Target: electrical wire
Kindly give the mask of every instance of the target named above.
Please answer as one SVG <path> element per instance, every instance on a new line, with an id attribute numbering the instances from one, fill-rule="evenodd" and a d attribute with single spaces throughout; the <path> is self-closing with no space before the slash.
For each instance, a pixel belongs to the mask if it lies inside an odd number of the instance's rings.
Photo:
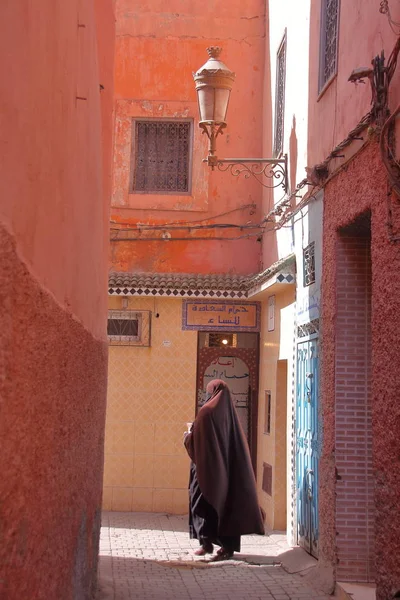
<path id="1" fill-rule="evenodd" d="M 152 242 L 156 241 L 161 242 L 188 241 L 234 241 L 244 239 L 249 239 L 253 237 L 260 237 L 260 233 L 256 234 L 249 234 L 241 236 L 231 237 L 225 237 L 221 236 L 215 237 L 179 237 L 173 238 L 165 237 L 156 237 L 148 238 L 144 237 L 140 238 L 136 237 L 125 237 L 123 238 L 119 237 L 109 240 L 112 242 L 123 242 L 127 241 L 140 242 Z"/>
<path id="2" fill-rule="evenodd" d="M 398 29 L 396 32 L 396 28 L 400 28 L 400 22 L 396 21 L 392 18 L 388 0 L 381 0 L 379 12 L 387 15 L 390 27 L 394 33 L 399 34 L 399 33 Z"/>
<path id="3" fill-rule="evenodd" d="M 227 229 L 231 228 L 240 229 L 255 229 L 260 228 L 263 224 L 247 224 L 243 225 L 237 224 L 211 224 L 209 225 L 186 225 L 172 226 L 168 225 L 164 226 L 138 225 L 136 227 L 124 228 L 111 227 L 110 230 L 119 232 L 119 231 L 123 232 L 134 231 L 139 230 L 140 232 L 145 231 L 172 230 L 196 230 L 219 229 Z"/>
<path id="4" fill-rule="evenodd" d="M 228 211 L 200 219 L 189 221 L 174 221 L 167 223 L 158 225 L 153 227 L 158 227 L 164 229 L 173 225 L 181 225 L 185 224 L 189 225 L 193 223 L 200 223 L 225 216 L 232 213 L 250 208 L 254 212 L 250 212 L 250 214 L 254 214 L 258 206 L 254 203 L 249 203 L 235 208 Z M 128 222 L 122 222 L 116 221 L 111 219 L 110 222 L 114 224 L 127 225 L 132 225 Z"/>

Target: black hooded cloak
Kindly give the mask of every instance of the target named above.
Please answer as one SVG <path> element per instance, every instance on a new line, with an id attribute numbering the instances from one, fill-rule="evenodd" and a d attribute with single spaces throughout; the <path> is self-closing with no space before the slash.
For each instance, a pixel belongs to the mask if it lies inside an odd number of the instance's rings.
<path id="1" fill-rule="evenodd" d="M 192 461 L 189 487 L 191 536 L 200 539 L 204 537 L 222 546 L 230 545 L 232 550 L 240 550 L 240 536 L 247 534 L 264 534 L 264 527 L 260 508 L 258 503 L 255 479 L 248 446 L 227 386 L 222 380 L 213 380 L 207 386 L 208 400 L 199 411 L 190 432 L 186 436 L 184 442 L 187 451 Z"/>

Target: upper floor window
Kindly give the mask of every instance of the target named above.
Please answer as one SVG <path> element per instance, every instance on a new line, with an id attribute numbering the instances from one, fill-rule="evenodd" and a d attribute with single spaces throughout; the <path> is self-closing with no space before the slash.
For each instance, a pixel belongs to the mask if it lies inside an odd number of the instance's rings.
<path id="1" fill-rule="evenodd" d="M 320 55 L 319 84 L 319 91 L 321 91 L 327 82 L 336 74 L 337 70 L 338 31 L 339 17 L 339 4 L 340 0 L 321 0 L 321 32 Z"/>
<path id="2" fill-rule="evenodd" d="M 285 102 L 285 91 L 286 69 L 286 29 L 277 53 L 276 72 L 275 110 L 274 137 L 274 157 L 279 156 L 283 151 L 284 116 Z"/>
<path id="3" fill-rule="evenodd" d="M 148 120 L 134 119 L 133 124 L 133 138 L 132 191 L 138 193 L 171 194 L 188 194 L 191 190 L 191 176 L 192 120 L 166 120 L 156 119 Z"/>

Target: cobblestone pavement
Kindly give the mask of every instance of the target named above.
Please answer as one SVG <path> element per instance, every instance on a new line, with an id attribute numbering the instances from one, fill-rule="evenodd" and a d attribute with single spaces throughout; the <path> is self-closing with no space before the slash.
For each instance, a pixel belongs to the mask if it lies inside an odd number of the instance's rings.
<path id="1" fill-rule="evenodd" d="M 193 556 L 193 551 L 199 547 L 197 541 L 189 540 L 187 517 L 149 513 L 111 513 L 104 513 L 100 543 L 99 581 L 98 600 L 201 600 L 326 600 L 329 596 L 311 586 L 309 576 L 306 581 L 299 573 L 288 573 L 282 565 L 282 557 L 290 551 L 286 543 L 284 535 L 274 534 L 263 536 L 243 536 L 241 553 L 235 554 L 232 560 L 212 563 L 209 558 Z"/>

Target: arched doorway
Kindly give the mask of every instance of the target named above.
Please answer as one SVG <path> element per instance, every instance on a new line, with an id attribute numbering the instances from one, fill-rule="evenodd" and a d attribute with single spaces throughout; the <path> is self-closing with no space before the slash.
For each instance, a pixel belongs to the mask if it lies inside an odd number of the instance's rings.
<path id="1" fill-rule="evenodd" d="M 211 347 L 207 345 L 208 333 L 199 331 L 199 340 L 197 370 L 196 401 L 196 413 L 205 401 L 205 389 L 208 382 L 217 378 L 226 381 L 231 390 L 240 419 L 248 440 L 254 470 L 256 470 L 257 442 L 258 383 L 258 377 L 259 345 L 258 334 L 250 333 L 244 333 L 234 334 L 236 339 L 236 346 L 220 347 Z"/>
<path id="2" fill-rule="evenodd" d="M 221 379 L 228 385 L 239 419 L 245 433 L 247 439 L 249 442 L 250 425 L 249 427 L 250 415 L 251 394 L 250 377 L 250 370 L 247 364 L 241 358 L 233 356 L 219 356 L 211 361 L 211 362 L 205 370 L 203 378 L 203 385 L 198 396 L 199 407 L 203 404 L 206 398 L 206 387 L 208 383 L 214 379 Z"/>

